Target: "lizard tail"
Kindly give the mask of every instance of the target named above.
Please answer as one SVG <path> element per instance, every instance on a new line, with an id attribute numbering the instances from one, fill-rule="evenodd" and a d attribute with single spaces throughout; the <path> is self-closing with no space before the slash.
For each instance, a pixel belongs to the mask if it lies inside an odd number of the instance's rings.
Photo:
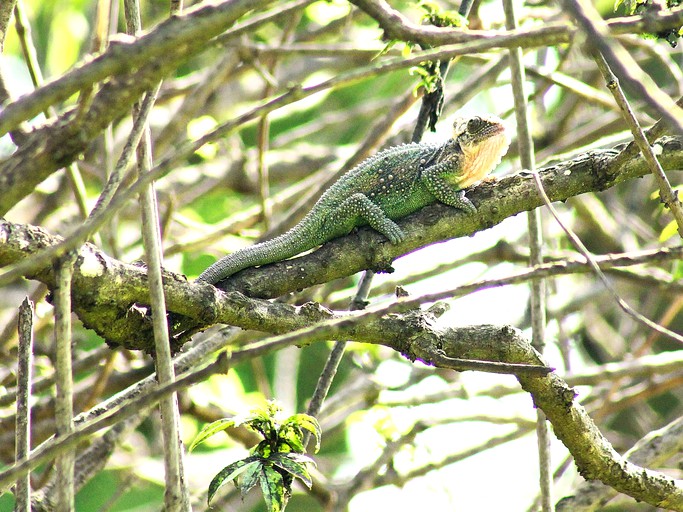
<path id="1" fill-rule="evenodd" d="M 274 238 L 237 251 L 225 256 L 203 271 L 196 280 L 211 284 L 215 284 L 237 272 L 249 267 L 272 263 L 287 259 L 322 244 L 326 240 L 319 240 L 320 232 L 311 225 L 305 226 L 299 225 L 289 231 Z"/>

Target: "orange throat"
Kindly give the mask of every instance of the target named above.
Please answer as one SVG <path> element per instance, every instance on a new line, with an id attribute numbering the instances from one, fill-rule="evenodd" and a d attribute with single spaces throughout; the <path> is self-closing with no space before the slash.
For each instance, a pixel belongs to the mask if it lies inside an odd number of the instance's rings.
<path id="1" fill-rule="evenodd" d="M 476 143 L 462 146 L 461 171 L 458 178 L 458 186 L 462 189 L 466 188 L 486 177 L 501 161 L 502 157 L 507 151 L 510 144 L 510 140 L 505 130 L 501 129 L 485 139 Z"/>

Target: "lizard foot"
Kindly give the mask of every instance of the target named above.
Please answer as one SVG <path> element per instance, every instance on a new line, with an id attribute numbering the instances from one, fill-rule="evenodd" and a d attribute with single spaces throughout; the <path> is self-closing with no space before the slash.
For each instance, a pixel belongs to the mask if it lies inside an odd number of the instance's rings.
<path id="1" fill-rule="evenodd" d="M 405 234 L 401 228 L 395 223 L 391 220 L 387 219 L 379 231 L 387 237 L 391 243 L 395 245 L 400 243 L 405 240 Z"/>
<path id="2" fill-rule="evenodd" d="M 452 206 L 465 211 L 465 212 L 473 214 L 477 212 L 477 210 L 473 203 L 465 195 L 465 190 L 461 190 L 457 192 L 457 198 L 455 202 L 450 206 Z"/>

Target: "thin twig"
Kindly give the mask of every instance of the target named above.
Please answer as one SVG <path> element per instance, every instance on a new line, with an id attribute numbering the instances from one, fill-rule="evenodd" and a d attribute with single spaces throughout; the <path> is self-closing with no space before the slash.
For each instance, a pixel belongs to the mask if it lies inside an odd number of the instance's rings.
<path id="1" fill-rule="evenodd" d="M 524 90 L 525 76 L 522 60 L 522 49 L 518 47 L 509 50 L 511 79 L 517 128 L 517 138 L 518 150 L 522 167 L 535 173 L 535 162 L 533 142 L 529 127 L 527 100 Z M 542 510 L 546 512 L 552 512 L 552 484 L 549 427 L 543 410 L 537 409 L 537 420 L 536 425 L 539 465 L 539 476 Z M 530 281 L 530 308 L 532 331 L 532 345 L 539 353 L 543 353 L 545 345 L 546 313 L 546 282 L 540 278 Z M 527 213 L 528 230 L 530 253 L 530 264 L 534 266 L 543 264 L 543 239 L 541 209 L 535 209 Z M 517 28 L 516 16 L 512 0 L 503 0 L 507 30 L 513 30 Z"/>
<path id="2" fill-rule="evenodd" d="M 378 487 L 385 485 L 395 485 L 399 487 L 412 480 L 427 475 L 431 472 L 473 457 L 486 451 L 516 440 L 528 434 L 531 430 L 524 425 L 507 434 L 493 437 L 479 444 L 467 448 L 457 453 L 447 455 L 437 462 L 430 462 L 414 469 L 408 471 L 404 474 L 390 473 L 386 472 L 376 477 L 373 483 Z"/>
<path id="3" fill-rule="evenodd" d="M 683 336 L 656 323 L 635 310 L 621 297 L 601 270 L 595 258 L 588 250 L 576 234 L 563 223 L 557 211 L 550 201 L 543 187 L 538 173 L 534 173 L 534 177 L 539 187 L 539 192 L 551 213 L 565 233 L 576 250 L 586 258 L 586 262 L 602 282 L 605 288 L 624 312 L 640 323 L 661 334 L 681 343 L 683 343 Z"/>
<path id="4" fill-rule="evenodd" d="M 19 307 L 17 366 L 16 428 L 15 457 L 16 463 L 28 457 L 30 452 L 31 428 L 31 407 L 30 403 L 32 382 L 33 318 L 33 303 L 26 297 Z M 17 480 L 14 494 L 16 502 L 15 507 L 15 512 L 29 512 L 31 507 L 31 496 L 30 473 L 26 473 L 23 477 Z"/>
<path id="5" fill-rule="evenodd" d="M 126 201 L 120 201 L 115 205 L 110 205 L 130 163 L 136 148 L 143 135 L 143 129 L 154 104 L 154 96 L 146 95 L 143 101 L 118 161 L 88 218 L 66 239 L 59 244 L 50 247 L 34 255 L 30 260 L 26 260 L 14 266 L 0 275 L 0 286 L 4 285 L 17 278 L 45 266 L 52 260 L 81 245 L 94 233 L 99 229 L 123 207 Z"/>
<path id="6" fill-rule="evenodd" d="M 608 88 L 616 101 L 637 145 L 646 161 L 658 185 L 660 198 L 671 212 L 676 222 L 679 236 L 683 237 L 683 207 L 672 187 L 644 133 L 639 124 L 635 114 L 621 88 L 618 79 L 613 73 L 603 55 L 599 53 L 594 53 L 594 58 L 606 82 Z"/>
<path id="7" fill-rule="evenodd" d="M 670 506 L 675 510 L 682 510 L 683 490 L 671 479 L 659 473 L 640 468 L 620 458 L 596 428 L 585 411 L 574 399 L 574 392 L 554 374 L 542 378 L 518 375 L 523 387 L 534 395 L 535 403 L 546 410 L 561 439 L 570 449 L 580 467 L 592 469 L 590 474 L 621 491 L 652 503 L 660 503 Z M 226 364 L 235 364 L 248 358 L 276 350 L 291 344 L 349 336 L 356 327 L 354 322 L 336 320 L 310 328 L 272 338 L 219 357 L 217 361 L 205 368 L 193 369 L 190 374 L 180 376 L 176 382 L 158 388 L 148 393 L 139 393 L 135 401 L 119 408 L 110 409 L 92 423 L 78 426 L 74 434 L 62 439 L 57 439 L 37 449 L 29 460 L 15 465 L 0 473 L 0 488 L 4 488 L 25 471 L 75 445 L 80 437 L 91 434 L 104 427 L 136 413 L 141 407 L 154 403 L 169 393 L 205 379 L 212 373 L 226 371 Z M 450 331 L 454 337 L 445 340 L 447 345 L 455 343 L 448 357 L 458 357 L 458 343 L 469 353 L 474 354 L 495 351 L 499 357 L 506 353 L 507 362 L 517 363 L 538 364 L 539 357 L 517 331 L 508 327 L 480 326 Z M 420 352 L 429 347 L 423 345 L 419 348 Z M 617 474 L 608 468 L 619 468 Z M 379 338 L 386 337 L 378 333 Z"/>
<path id="8" fill-rule="evenodd" d="M 55 360 L 56 382 L 55 417 L 56 437 L 68 437 L 73 431 L 73 384 L 71 339 L 71 285 L 73 273 L 73 267 L 76 257 L 76 252 L 70 252 L 57 260 L 55 267 L 57 283 L 55 297 Z M 75 450 L 63 452 L 56 461 L 56 510 L 74 510 L 74 474 Z"/>
<path id="9" fill-rule="evenodd" d="M 317 416 L 322 408 L 323 403 L 326 398 L 344 353 L 347 341 L 337 340 L 334 344 L 319 378 L 308 408 L 307 413 L 313 416 Z M 399 116 L 414 102 L 412 93 L 407 93 L 376 125 L 370 132 L 364 143 L 352 158 L 351 162 L 358 161 L 360 158 L 377 139 L 383 137 Z M 366 305 L 374 275 L 373 270 L 365 270 L 357 287 L 356 293 L 349 306 L 349 310 L 353 311 L 362 310 Z M 310 434 L 305 434 L 305 445 L 310 438 Z M 348 163 L 343 168 L 349 168 L 352 164 Z"/>
<path id="10" fill-rule="evenodd" d="M 322 404 L 328 392 L 335 374 L 340 363 L 345 349 L 346 341 L 336 341 L 326 363 L 315 390 L 308 409 L 309 414 L 316 416 L 322 408 Z M 435 106 L 430 95 L 423 95 L 420 110 L 411 139 L 412 142 L 420 142 L 429 119 L 437 119 L 441 112 L 443 97 L 437 100 Z M 375 272 L 367 269 L 363 274 L 357 288 L 357 292 L 348 308 L 352 311 L 365 309 Z M 443 83 L 450 66 L 450 59 L 440 63 L 440 87 L 436 93 L 443 95 Z M 461 4 L 459 14 L 466 18 L 471 8 L 471 1 L 465 0 Z M 306 433 L 304 444 L 307 444 L 310 434 Z M 435 107 L 436 111 L 432 112 Z"/>
<path id="11" fill-rule="evenodd" d="M 266 232 L 271 225 L 272 209 L 272 203 L 270 195 L 270 182 L 269 169 L 265 158 L 269 148 L 270 136 L 270 118 L 269 113 L 264 113 L 257 122 L 257 134 L 258 194 L 261 210 L 261 215 Z M 280 60 L 276 58 L 271 61 L 266 70 L 262 73 L 265 83 L 261 95 L 263 101 L 270 97 L 277 89 L 276 77 Z M 295 35 L 295 29 L 303 14 L 303 8 L 291 14 L 287 21 L 280 39 L 280 44 L 287 44 L 293 42 Z"/>
<path id="12" fill-rule="evenodd" d="M 0 3 L 0 53 L 2 53 L 4 49 L 4 44 L 7 31 L 13 10 L 17 0 L 8 0 Z M 5 98 L 0 98 L 3 102 Z"/>
<path id="13" fill-rule="evenodd" d="M 44 81 L 41 69 L 39 68 L 37 53 L 31 35 L 31 29 L 30 24 L 24 13 L 22 0 L 16 0 L 15 11 L 15 21 L 17 34 L 20 40 L 26 64 L 33 84 L 36 89 L 43 85 Z M 71 162 L 66 168 L 66 172 L 73 191 L 80 214 L 83 218 L 87 218 L 88 214 L 88 209 L 86 200 L 87 196 L 84 182 L 81 174 L 75 162 Z M 56 117 L 56 110 L 53 105 L 46 109 L 45 114 L 47 118 Z"/>
<path id="14" fill-rule="evenodd" d="M 317 418 L 321 410 L 344 354 L 347 341 L 335 341 L 321 373 L 316 384 L 316 387 L 310 400 L 306 413 Z M 365 307 L 374 275 L 373 271 L 367 269 L 363 274 L 357 287 L 357 291 L 349 307 L 351 311 L 361 310 Z M 310 433 L 305 433 L 304 438 L 304 446 L 306 446 L 310 438 Z"/>
<path id="15" fill-rule="evenodd" d="M 272 0 L 234 0 L 211 4 L 202 4 L 191 9 L 185 14 L 170 18 L 139 38 L 133 43 L 128 41 L 111 44 L 105 52 L 88 62 L 76 67 L 55 80 L 7 105 L 0 114 L 0 134 L 4 134 L 18 123 L 39 114 L 49 106 L 65 100 L 82 89 L 112 76 L 123 75 L 150 62 L 160 59 L 175 60 L 179 63 L 190 55 L 204 51 L 207 47 L 207 41 L 219 34 L 238 17 L 251 10 L 260 8 L 272 2 Z"/>
<path id="16" fill-rule="evenodd" d="M 155 364 L 157 376 L 160 385 L 171 384 L 176 380 L 172 362 L 161 269 L 162 265 L 161 233 L 156 196 L 153 183 L 149 183 L 141 195 L 141 209 L 143 242 L 147 264 L 155 350 Z M 182 444 L 180 437 L 179 412 L 176 394 L 170 394 L 159 401 L 164 449 L 165 483 L 164 509 L 171 512 L 182 512 L 190 510 L 189 495 L 184 472 Z M 152 166 L 152 157 L 151 134 L 149 126 L 145 125 L 142 138 L 137 149 L 138 169 L 139 174 L 146 174 Z M 130 35 L 137 35 L 142 30 L 138 0 L 125 0 L 127 30 Z M 161 86 L 161 82 L 147 94 L 154 101 Z"/>

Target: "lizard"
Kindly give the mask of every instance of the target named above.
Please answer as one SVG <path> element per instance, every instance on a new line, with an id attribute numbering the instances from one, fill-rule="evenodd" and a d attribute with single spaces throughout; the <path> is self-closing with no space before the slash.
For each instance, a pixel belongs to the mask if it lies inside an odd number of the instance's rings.
<path id="1" fill-rule="evenodd" d="M 388 148 L 365 160 L 343 175 L 327 189 L 300 222 L 283 234 L 225 256 L 203 271 L 196 280 L 215 284 L 246 268 L 285 260 L 349 233 L 356 227 L 368 225 L 385 236 L 393 245 L 404 241 L 405 234 L 395 221 L 433 203 L 440 202 L 471 213 L 476 213 L 476 209 L 463 191 L 487 175 L 499 164 L 511 141 L 501 120 L 492 115 L 480 115 L 455 121 L 452 138 L 442 143 L 409 143 Z"/>

